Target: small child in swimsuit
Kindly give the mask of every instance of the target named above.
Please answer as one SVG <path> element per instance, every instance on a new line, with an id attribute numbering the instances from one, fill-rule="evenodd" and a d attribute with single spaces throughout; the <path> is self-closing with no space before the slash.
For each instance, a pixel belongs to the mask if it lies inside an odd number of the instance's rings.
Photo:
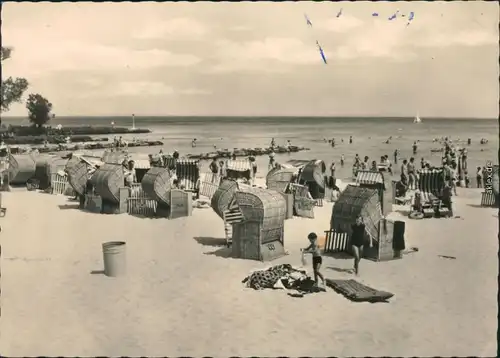
<path id="1" fill-rule="evenodd" d="M 323 276 L 320 271 L 321 266 L 322 262 L 321 252 L 317 240 L 317 235 L 314 233 L 309 233 L 308 237 L 310 244 L 307 248 L 301 249 L 301 251 L 312 254 L 312 262 L 313 264 L 314 278 L 317 286 L 318 284 L 318 276 L 321 280 L 324 287 L 325 283 L 325 280 Z"/>

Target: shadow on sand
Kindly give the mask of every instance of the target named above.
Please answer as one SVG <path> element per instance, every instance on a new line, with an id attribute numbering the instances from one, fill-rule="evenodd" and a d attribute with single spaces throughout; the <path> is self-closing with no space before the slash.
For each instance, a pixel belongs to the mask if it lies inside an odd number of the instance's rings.
<path id="1" fill-rule="evenodd" d="M 333 267 L 329 266 L 331 267 L 327 267 L 327 269 L 335 271 L 341 273 L 347 273 L 351 274 L 355 271 L 352 269 L 347 269 L 343 268 Z"/>
<path id="2" fill-rule="evenodd" d="M 217 257 L 226 258 L 233 258 L 232 255 L 232 248 L 230 247 L 224 247 L 212 252 L 207 252 L 203 254 L 208 255 L 212 255 Z"/>
<path id="3" fill-rule="evenodd" d="M 162 217 L 158 216 L 154 215 L 156 214 L 150 215 L 138 214 L 132 213 L 128 213 L 128 215 L 134 217 L 142 219 L 162 219 Z"/>
<path id="4" fill-rule="evenodd" d="M 92 270 L 90 273 L 90 274 L 95 275 L 104 275 L 105 273 L 105 271 L 103 270 Z"/>
<path id="5" fill-rule="evenodd" d="M 204 246 L 221 247 L 226 247 L 227 245 L 226 239 L 224 238 L 204 237 L 194 237 L 195 240 L 200 244 Z"/>
<path id="6" fill-rule="evenodd" d="M 350 260 L 354 259 L 352 258 L 354 257 L 345 252 L 337 252 L 333 253 L 328 253 L 322 254 L 327 257 L 331 257 L 337 259 Z"/>
<path id="7" fill-rule="evenodd" d="M 79 204 L 64 204 L 62 205 L 58 205 L 59 209 L 61 210 L 78 209 L 79 209 Z"/>
<path id="8" fill-rule="evenodd" d="M 476 204 L 467 204 L 467 206 L 475 208 L 483 208 L 496 209 L 493 207 L 483 206 Z"/>

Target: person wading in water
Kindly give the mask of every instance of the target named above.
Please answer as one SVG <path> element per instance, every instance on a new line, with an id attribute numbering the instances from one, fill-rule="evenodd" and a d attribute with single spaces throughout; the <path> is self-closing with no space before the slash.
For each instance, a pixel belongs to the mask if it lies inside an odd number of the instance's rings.
<path id="1" fill-rule="evenodd" d="M 317 237 L 316 233 L 311 232 L 308 236 L 310 243 L 310 245 L 306 248 L 300 250 L 303 252 L 312 254 L 312 260 L 314 275 L 314 277 L 317 287 L 319 283 L 318 278 L 322 278 L 321 279 L 323 286 L 325 285 L 325 280 L 323 276 L 320 271 L 322 263 L 321 251 L 317 241 Z"/>

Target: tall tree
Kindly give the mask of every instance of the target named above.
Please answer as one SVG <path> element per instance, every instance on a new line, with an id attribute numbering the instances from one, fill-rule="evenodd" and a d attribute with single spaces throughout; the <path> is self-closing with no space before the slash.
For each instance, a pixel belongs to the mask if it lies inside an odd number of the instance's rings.
<path id="1" fill-rule="evenodd" d="M 29 119 L 32 124 L 39 128 L 43 127 L 51 118 L 52 103 L 51 103 L 45 98 L 39 94 L 30 94 L 28 98 L 26 103 L 26 107 L 29 113 Z"/>
<path id="2" fill-rule="evenodd" d="M 28 81 L 24 78 L 17 78 L 9 77 L 6 79 L 1 81 L 1 112 L 7 111 L 12 103 L 16 102 L 20 102 L 23 94 L 27 89 L 29 85 Z M 1 47 L 1 61 L 8 60 L 11 56 L 12 48 L 6 47 Z"/>

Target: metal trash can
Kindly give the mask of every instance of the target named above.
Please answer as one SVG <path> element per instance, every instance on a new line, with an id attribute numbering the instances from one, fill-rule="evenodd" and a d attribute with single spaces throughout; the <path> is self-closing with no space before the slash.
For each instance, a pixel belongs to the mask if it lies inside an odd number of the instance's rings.
<path id="1" fill-rule="evenodd" d="M 115 241 L 111 242 L 107 242 L 102 244 L 103 249 L 104 271 L 105 275 L 109 277 L 113 277 L 122 276 L 126 274 L 126 243 L 121 241 Z"/>

